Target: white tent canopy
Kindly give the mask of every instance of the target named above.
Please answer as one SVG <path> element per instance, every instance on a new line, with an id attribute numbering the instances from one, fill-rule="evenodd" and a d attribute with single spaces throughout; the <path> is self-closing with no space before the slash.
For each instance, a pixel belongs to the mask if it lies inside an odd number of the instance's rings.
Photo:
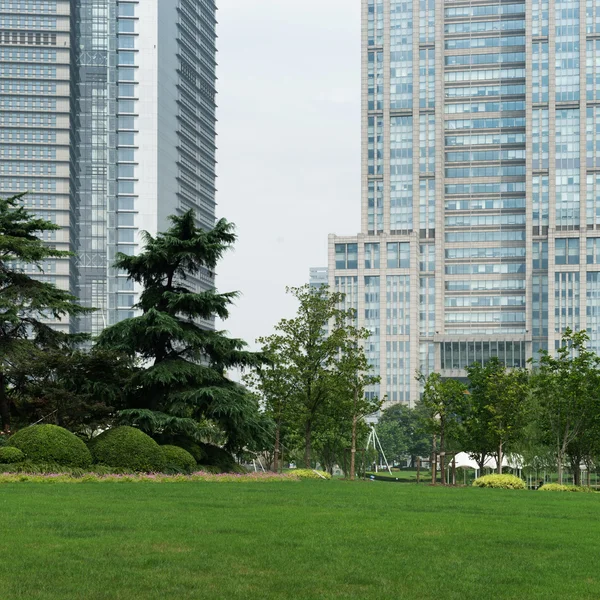
<path id="1" fill-rule="evenodd" d="M 470 457 L 469 453 L 461 452 L 455 456 L 456 466 L 458 468 L 469 468 L 479 470 L 479 466 L 477 462 Z M 521 456 L 512 454 L 503 456 L 502 465 L 503 467 L 507 467 L 513 469 L 523 469 L 523 460 Z M 497 469 L 497 462 L 495 458 L 488 455 L 485 460 L 484 467 L 494 470 Z"/>

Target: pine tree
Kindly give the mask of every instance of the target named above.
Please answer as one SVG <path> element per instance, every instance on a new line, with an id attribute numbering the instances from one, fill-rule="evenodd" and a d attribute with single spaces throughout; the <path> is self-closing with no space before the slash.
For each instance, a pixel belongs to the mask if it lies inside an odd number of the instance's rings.
<path id="1" fill-rule="evenodd" d="M 76 303 L 75 297 L 51 284 L 34 278 L 25 272 L 25 265 L 35 266 L 42 274 L 45 260 L 69 257 L 71 253 L 50 248 L 38 236 L 45 231 L 58 230 L 59 226 L 38 218 L 26 211 L 21 202 L 24 194 L 0 200 L 0 417 L 4 434 L 10 433 L 10 415 L 11 399 L 8 388 L 7 369 L 20 355 L 27 354 L 33 348 L 56 348 L 68 340 L 81 339 L 58 332 L 50 326 L 50 320 L 59 320 L 67 316 L 75 317 L 90 311 Z"/>
<path id="2" fill-rule="evenodd" d="M 172 227 L 155 237 L 145 232 L 145 249 L 137 256 L 119 255 L 115 266 L 127 272 L 130 278 L 143 287 L 138 306 L 142 314 L 109 327 L 99 336 L 98 345 L 140 359 L 142 366 L 134 375 L 127 391 L 127 409 L 121 412 L 122 420 L 163 438 L 182 435 L 199 439 L 216 429 L 221 433 L 225 447 L 233 452 L 241 449 L 262 435 L 262 423 L 256 399 L 241 386 L 227 378 L 227 370 L 259 366 L 263 361 L 262 355 L 247 351 L 245 342 L 227 337 L 224 332 L 212 330 L 202 325 L 216 317 L 225 319 L 237 293 L 218 293 L 213 289 L 199 293 L 188 285 L 188 277 L 213 272 L 220 258 L 236 239 L 232 225 L 222 219 L 209 231 L 196 227 L 193 210 L 171 218 Z"/>

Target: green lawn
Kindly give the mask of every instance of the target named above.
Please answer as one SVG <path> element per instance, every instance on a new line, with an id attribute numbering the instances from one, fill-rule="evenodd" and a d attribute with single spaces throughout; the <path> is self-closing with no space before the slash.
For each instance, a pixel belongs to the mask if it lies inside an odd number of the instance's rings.
<path id="1" fill-rule="evenodd" d="M 310 481 L 298 483 L 248 484 L 8 484 L 0 487 L 2 522 L 0 541 L 0 599 L 17 599 L 224 599 L 358 599 L 463 600 L 596 599 L 600 597 L 600 495 L 502 491 L 467 488 L 448 489 L 374 482 Z"/>

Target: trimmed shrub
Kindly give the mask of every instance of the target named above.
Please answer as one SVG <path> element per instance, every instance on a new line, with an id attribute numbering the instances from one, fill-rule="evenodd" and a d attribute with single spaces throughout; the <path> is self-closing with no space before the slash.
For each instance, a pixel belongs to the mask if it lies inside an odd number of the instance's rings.
<path id="1" fill-rule="evenodd" d="M 200 462 L 204 465 L 217 467 L 220 473 L 236 473 L 245 472 L 242 468 L 242 471 L 234 458 L 229 452 L 220 447 L 209 444 L 199 444 L 204 454 L 204 458 Z"/>
<path id="2" fill-rule="evenodd" d="M 309 469 L 295 469 L 290 473 L 301 479 L 331 480 L 331 476 L 329 473 L 322 471 L 317 471 Z"/>
<path id="3" fill-rule="evenodd" d="M 196 467 L 197 464 L 195 458 L 186 450 L 177 446 L 171 445 L 165 445 L 161 447 L 165 456 L 166 466 L 167 469 L 175 470 L 186 473 L 192 472 Z"/>
<path id="4" fill-rule="evenodd" d="M 91 455 L 84 442 L 72 433 L 61 427 L 49 424 L 35 425 L 20 430 L 8 439 L 8 446 L 19 448 L 32 462 L 41 463 L 55 463 L 59 465 L 84 468 L 89 466 L 92 461 Z"/>
<path id="5" fill-rule="evenodd" d="M 545 484 L 538 489 L 538 491 L 570 492 L 589 493 L 597 493 L 592 488 L 579 486 L 559 484 L 557 483 L 548 483 L 550 484 Z"/>
<path id="6" fill-rule="evenodd" d="M 0 463 L 9 464 L 21 462 L 25 460 L 25 454 L 18 448 L 9 446 L 0 447 Z"/>
<path id="7" fill-rule="evenodd" d="M 129 426 L 122 426 L 107 431 L 94 438 L 89 446 L 95 463 L 126 469 L 136 472 L 161 472 L 165 467 L 165 456 L 160 446 L 150 437 L 140 430 Z"/>
<path id="8" fill-rule="evenodd" d="M 524 481 L 518 477 L 508 474 L 498 475 L 500 474 L 491 474 L 479 478 L 474 481 L 473 486 L 484 488 L 497 488 L 504 489 L 523 490 L 527 488 Z"/>

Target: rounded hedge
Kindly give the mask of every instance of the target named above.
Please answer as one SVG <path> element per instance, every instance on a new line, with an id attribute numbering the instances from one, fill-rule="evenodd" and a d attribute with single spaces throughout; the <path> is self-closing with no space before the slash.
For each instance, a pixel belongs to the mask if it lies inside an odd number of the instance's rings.
<path id="1" fill-rule="evenodd" d="M 175 469 L 187 473 L 193 471 L 197 465 L 195 458 L 186 450 L 177 446 L 171 445 L 163 445 L 161 448 L 164 454 L 167 469 Z"/>
<path id="2" fill-rule="evenodd" d="M 492 474 L 477 478 L 472 485 L 476 487 L 487 488 L 511 489 L 518 490 L 522 490 L 526 489 L 525 483 L 521 478 L 508 474 L 498 475 L 500 474 Z"/>
<path id="3" fill-rule="evenodd" d="M 18 447 L 5 446 L 0 448 L 0 463 L 7 464 L 16 463 L 21 462 L 25 460 L 25 455 Z"/>
<path id="4" fill-rule="evenodd" d="M 290 473 L 301 479 L 329 480 L 331 479 L 331 475 L 324 471 L 320 471 L 309 469 L 295 469 Z"/>
<path id="5" fill-rule="evenodd" d="M 161 472 L 166 466 L 165 456 L 160 446 L 150 437 L 138 429 L 126 426 L 122 426 L 107 431 L 101 434 L 92 441 L 90 448 L 95 463 L 123 468 L 138 472 Z"/>
<path id="6" fill-rule="evenodd" d="M 20 430 L 8 439 L 8 446 L 17 448 L 23 452 L 30 461 L 42 463 L 55 463 L 59 465 L 84 468 L 89 466 L 92 461 L 91 455 L 84 442 L 72 433 L 61 427 L 49 424 L 35 425 Z"/>
<path id="7" fill-rule="evenodd" d="M 556 483 L 548 483 L 538 488 L 538 491 L 563 492 L 593 493 L 596 492 L 592 488 L 572 485 L 567 485 Z"/>

